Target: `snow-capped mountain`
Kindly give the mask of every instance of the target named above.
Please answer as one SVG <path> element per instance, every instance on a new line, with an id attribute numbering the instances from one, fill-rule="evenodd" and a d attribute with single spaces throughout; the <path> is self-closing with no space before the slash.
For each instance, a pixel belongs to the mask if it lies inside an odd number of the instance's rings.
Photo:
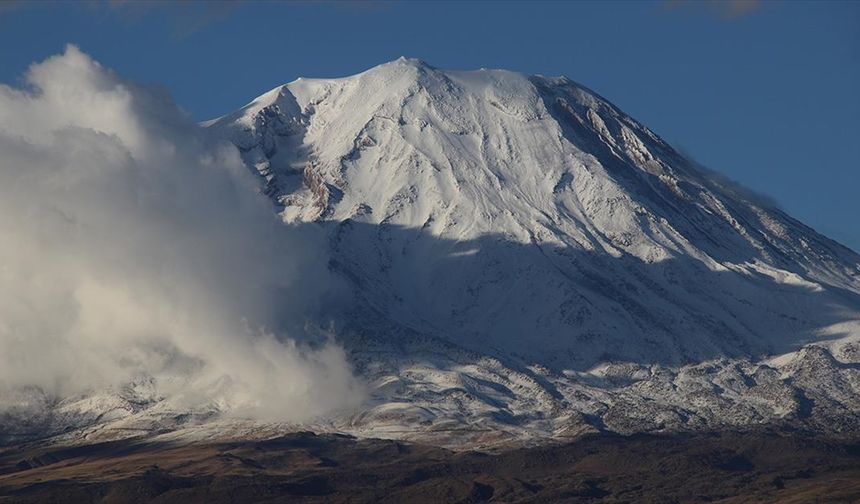
<path id="1" fill-rule="evenodd" d="M 330 310 L 339 342 L 346 347 L 358 375 L 370 385 L 372 399 L 364 408 L 319 420 L 311 428 L 461 445 L 547 441 L 594 430 L 624 432 L 788 426 L 831 432 L 858 432 L 860 414 L 860 256 L 798 222 L 771 203 L 703 169 L 600 96 L 564 77 L 528 76 L 503 70 L 447 71 L 403 57 L 348 78 L 300 79 L 268 92 L 237 111 L 203 124 L 211 135 L 233 142 L 289 225 L 321 227 L 327 232 L 331 269 L 350 286 L 356 301 Z M 28 416 L 39 431 L 61 431 L 74 424 L 87 439 L 176 429 L 188 436 L 265 435 L 285 427 L 215 419 L 217 411 L 177 411 L 144 381 L 118 393 L 67 399 L 57 405 L 29 394 L 24 401 L 45 414 Z"/>
<path id="2" fill-rule="evenodd" d="M 557 368 L 584 369 L 607 359 L 675 363 L 717 356 L 751 356 L 780 352 L 820 338 L 818 331 L 857 316 L 860 281 L 860 256 L 807 228 L 774 207 L 757 202 L 702 173 L 650 131 L 595 94 L 564 78 L 529 77 L 506 71 L 444 72 L 414 60 L 401 59 L 350 78 L 335 80 L 300 80 L 276 89 L 209 127 L 227 131 L 250 165 L 266 178 L 268 192 L 283 206 L 284 220 L 338 223 L 332 241 L 338 267 L 363 284 L 362 293 L 372 305 L 395 322 L 481 351 L 492 346 Z"/>
<path id="3" fill-rule="evenodd" d="M 750 424 L 837 413 L 858 423 L 857 337 L 860 333 L 860 256 L 788 216 L 775 205 L 704 170 L 599 95 L 564 77 L 528 76 L 503 70 L 447 71 L 403 57 L 346 79 L 300 79 L 272 90 L 237 111 L 205 125 L 238 146 L 247 164 L 264 178 L 266 193 L 280 205 L 285 222 L 313 222 L 330 229 L 332 268 L 349 280 L 362 301 L 349 318 L 354 356 L 376 381 L 378 406 L 355 420 L 361 424 L 413 422 L 434 426 L 453 424 L 544 425 L 549 432 L 562 432 L 573 417 L 599 429 L 630 430 Z"/>

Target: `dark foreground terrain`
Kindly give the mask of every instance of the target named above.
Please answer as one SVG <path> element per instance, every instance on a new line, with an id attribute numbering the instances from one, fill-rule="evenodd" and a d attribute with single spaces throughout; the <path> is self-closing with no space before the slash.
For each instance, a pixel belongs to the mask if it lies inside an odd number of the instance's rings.
<path id="1" fill-rule="evenodd" d="M 496 454 L 472 452 L 455 453 L 442 449 L 382 440 L 360 440 L 342 436 L 299 433 L 268 441 L 183 445 L 125 441 L 70 448 L 11 447 L 0 450 L 0 502 L 353 502 L 718 502 L 860 502 L 860 443 L 821 440 L 772 434 L 740 434 L 610 437 L 594 435 L 564 446 L 522 449 Z"/>

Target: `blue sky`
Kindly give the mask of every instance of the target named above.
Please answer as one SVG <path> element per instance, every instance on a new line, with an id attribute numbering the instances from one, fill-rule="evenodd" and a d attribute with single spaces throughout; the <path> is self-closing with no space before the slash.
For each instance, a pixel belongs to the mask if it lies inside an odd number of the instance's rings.
<path id="1" fill-rule="evenodd" d="M 773 198 L 791 214 L 854 249 L 860 248 L 860 2 L 792 2 L 741 0 L 720 3 L 684 0 L 665 2 L 450 2 L 428 3 L 331 2 L 263 3 L 245 2 L 162 4 L 135 2 L 31 4 L 17 2 L 0 4 L 0 81 L 16 85 L 29 64 L 61 51 L 69 41 L 128 78 L 167 87 L 179 105 L 200 120 L 224 114 L 271 88 L 299 77 L 332 77 L 352 74 L 402 55 L 421 58 L 434 66 L 453 69 L 498 68 L 550 75 L 566 75 L 601 94 L 703 164 Z"/>

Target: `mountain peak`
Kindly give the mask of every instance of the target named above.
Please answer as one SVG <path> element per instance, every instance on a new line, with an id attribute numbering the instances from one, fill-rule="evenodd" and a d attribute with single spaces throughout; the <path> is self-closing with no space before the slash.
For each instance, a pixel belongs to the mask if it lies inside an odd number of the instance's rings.
<path id="1" fill-rule="evenodd" d="M 389 63 L 394 63 L 403 65 L 407 65 L 417 67 L 431 67 L 426 62 L 420 59 L 403 56 L 401 56 Z"/>

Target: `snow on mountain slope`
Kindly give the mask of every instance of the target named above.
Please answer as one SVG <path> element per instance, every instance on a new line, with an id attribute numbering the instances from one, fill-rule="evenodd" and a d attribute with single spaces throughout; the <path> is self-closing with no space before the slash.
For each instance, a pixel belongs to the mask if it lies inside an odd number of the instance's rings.
<path id="1" fill-rule="evenodd" d="M 330 229 L 333 268 L 349 279 L 364 304 L 350 318 L 356 359 L 378 366 L 379 407 L 360 419 L 375 426 L 402 418 L 421 425 L 481 423 L 536 426 L 543 418 L 548 433 L 578 414 L 590 425 L 618 430 L 768 422 L 791 417 L 807 417 L 827 405 L 853 421 L 858 419 L 856 347 L 860 317 L 860 256 L 794 220 L 772 204 L 705 171 L 600 96 L 566 78 L 531 76 L 500 70 L 443 71 L 416 60 L 402 58 L 349 78 L 325 80 L 301 79 L 270 91 L 239 111 L 206 124 L 210 130 L 236 143 L 248 165 L 265 178 L 267 193 L 282 206 L 285 222 L 313 222 Z M 823 378 L 811 385 L 818 400 L 806 397 L 798 369 L 819 365 Z M 788 353 L 776 366 L 760 359 Z"/>
<path id="2" fill-rule="evenodd" d="M 265 436 L 298 428 L 427 441 L 454 446 L 486 446 L 509 442 L 538 443 L 595 430 L 629 432 L 782 426 L 831 433 L 860 434 L 860 256 L 794 220 L 772 204 L 705 171 L 600 96 L 566 78 L 531 76 L 500 70 L 443 71 L 416 60 L 402 59 L 341 79 L 301 79 L 272 90 L 237 111 L 204 124 L 211 134 L 234 142 L 290 225 L 320 227 L 328 234 L 330 266 L 353 289 L 355 303 L 331 307 L 328 315 L 358 374 L 371 386 L 372 400 L 362 408 L 299 426 L 221 418 L 217 406 L 188 412 L 159 394 L 157 387 L 145 380 L 120 390 L 61 400 L 24 393 L 20 419 L 3 419 L 6 440 L 67 431 L 61 438 L 88 442 L 143 433 L 185 437 Z"/>

